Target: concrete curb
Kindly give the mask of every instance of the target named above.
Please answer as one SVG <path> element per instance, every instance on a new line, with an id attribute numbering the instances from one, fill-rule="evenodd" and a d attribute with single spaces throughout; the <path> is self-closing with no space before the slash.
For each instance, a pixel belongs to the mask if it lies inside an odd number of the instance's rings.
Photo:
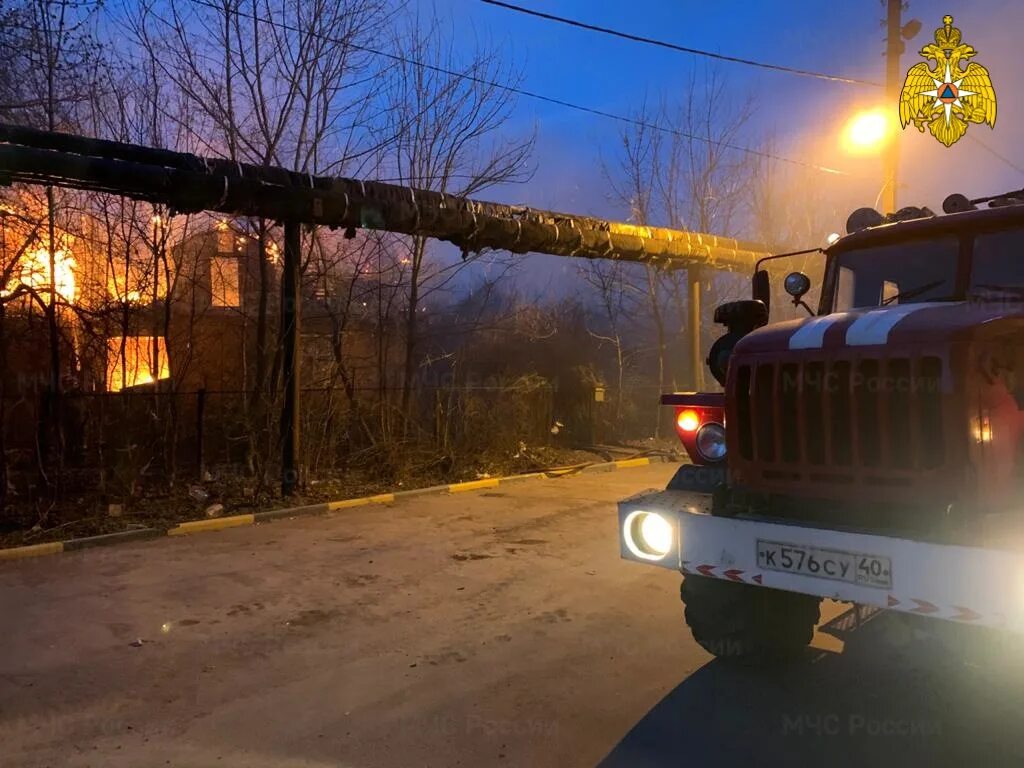
<path id="1" fill-rule="evenodd" d="M 189 535 L 193 533 L 218 530 L 233 527 L 251 525 L 255 523 L 254 514 L 247 514 L 185 522 L 167 530 L 167 536 Z"/>
<path id="2" fill-rule="evenodd" d="M 126 541 L 136 541 L 150 539 L 166 535 L 164 530 L 153 528 L 143 528 L 90 537 L 67 540 L 62 543 L 65 551 L 73 551 L 95 547 L 110 545 Z"/>
<path id="3" fill-rule="evenodd" d="M 64 551 L 64 542 L 51 542 L 0 550 L 0 560 L 11 560 L 59 553 Z"/>
<path id="4" fill-rule="evenodd" d="M 292 508 L 287 508 L 270 510 L 254 513 L 254 522 L 257 523 L 267 522 L 284 518 L 300 516 L 308 516 L 323 515 L 329 513 L 329 506 L 326 502 L 318 504 Z"/>
<path id="5" fill-rule="evenodd" d="M 251 525 L 287 518 L 322 515 L 336 511 L 378 504 L 390 504 L 398 500 L 424 495 L 453 494 L 491 489 L 506 483 L 515 483 L 533 479 L 551 479 L 586 473 L 599 473 L 674 461 L 670 456 L 654 456 L 628 459 L 602 463 L 555 468 L 538 472 L 470 481 L 374 495 L 370 496 L 253 513 L 183 522 L 169 529 L 143 528 L 89 537 L 10 548 L 0 549 L 0 561 L 35 557 L 110 545 L 126 541 L 136 541 L 168 536 L 179 536 Z"/>

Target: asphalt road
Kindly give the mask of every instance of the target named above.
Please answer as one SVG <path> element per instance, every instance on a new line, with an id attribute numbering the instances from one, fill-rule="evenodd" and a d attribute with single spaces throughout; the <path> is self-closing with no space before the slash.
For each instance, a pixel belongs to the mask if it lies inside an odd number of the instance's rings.
<path id="1" fill-rule="evenodd" d="M 527 482 L 491 491 L 422 498 L 312 518 L 0 564 L 0 765 L 144 766 L 546 766 L 857 765 L 1023 765 L 1022 690 L 1006 656 L 979 667 L 925 654 L 880 618 L 840 643 L 822 635 L 804 662 L 771 673 L 739 669 L 713 661 L 692 641 L 681 620 L 676 574 L 619 561 L 613 502 L 646 487 L 663 487 L 675 467 L 658 465 L 612 473 Z"/>

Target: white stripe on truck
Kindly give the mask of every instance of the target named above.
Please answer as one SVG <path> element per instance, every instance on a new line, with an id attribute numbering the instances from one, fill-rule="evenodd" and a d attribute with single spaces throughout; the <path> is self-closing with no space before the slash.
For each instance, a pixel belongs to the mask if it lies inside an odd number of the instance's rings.
<path id="1" fill-rule="evenodd" d="M 898 323 L 908 316 L 920 310 L 941 306 L 960 305 L 964 302 L 925 302 L 912 304 L 874 309 L 858 316 L 846 331 L 845 341 L 847 346 L 859 346 L 882 345 L 888 343 L 889 334 Z M 822 349 L 825 332 L 836 323 L 848 317 L 850 313 L 836 313 L 810 319 L 790 336 L 788 349 Z"/>
<path id="2" fill-rule="evenodd" d="M 870 311 L 858 317 L 848 329 L 846 335 L 846 345 L 851 346 L 862 346 L 886 344 L 891 330 L 904 318 L 922 309 L 939 306 L 950 306 L 950 302 L 927 302 L 897 306 Z"/>
<path id="3" fill-rule="evenodd" d="M 814 318 L 809 320 L 792 334 L 789 340 L 789 349 L 820 349 L 823 345 L 823 338 L 825 333 L 833 324 L 846 317 L 846 313 L 838 313 Z"/>

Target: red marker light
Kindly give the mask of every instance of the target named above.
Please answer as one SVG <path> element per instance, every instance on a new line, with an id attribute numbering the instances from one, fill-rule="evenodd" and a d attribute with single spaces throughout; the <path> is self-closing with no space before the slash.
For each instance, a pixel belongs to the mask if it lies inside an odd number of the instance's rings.
<path id="1" fill-rule="evenodd" d="M 697 430 L 700 425 L 700 416 L 695 410 L 689 409 L 685 409 L 680 411 L 677 417 L 677 425 L 681 432 L 693 432 Z"/>

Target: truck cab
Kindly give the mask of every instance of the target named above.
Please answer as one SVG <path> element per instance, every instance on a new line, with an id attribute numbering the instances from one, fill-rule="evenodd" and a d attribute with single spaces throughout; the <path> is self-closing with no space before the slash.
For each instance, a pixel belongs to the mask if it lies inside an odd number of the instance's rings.
<path id="1" fill-rule="evenodd" d="M 695 464 L 682 467 L 666 491 L 622 502 L 619 512 L 623 557 L 680 569 L 687 620 L 698 641 L 718 656 L 752 658 L 783 656 L 809 642 L 822 596 L 1005 629 L 1024 626 L 1024 560 L 1024 264 L 1024 192 L 973 201 L 958 195 L 947 198 L 944 217 L 914 207 L 886 217 L 864 208 L 851 215 L 846 235 L 821 252 L 826 265 L 817 308 L 804 304 L 811 280 L 793 272 L 781 282 L 793 302 L 806 308 L 807 318 L 769 324 L 772 285 L 764 263 L 754 272 L 752 299 L 720 306 L 715 315 L 729 330 L 712 349 L 708 362 L 725 393 L 665 395 L 662 402 L 676 409 L 678 432 Z M 666 520 L 662 540 L 673 544 L 663 560 L 635 557 L 652 513 Z M 1006 603 L 992 597 L 988 579 L 1004 578 L 1008 567 L 1023 588 Z"/>
<path id="2" fill-rule="evenodd" d="M 737 511 L 882 533 L 900 532 L 931 540 L 981 545 L 1006 533 L 1000 522 L 1021 497 L 1019 457 L 1024 397 L 1024 295 L 1024 206 L 1011 206 L 899 221 L 853 232 L 830 247 L 817 315 L 753 330 L 736 344 L 728 366 L 726 411 L 731 478 L 734 492 L 726 503 Z"/>

